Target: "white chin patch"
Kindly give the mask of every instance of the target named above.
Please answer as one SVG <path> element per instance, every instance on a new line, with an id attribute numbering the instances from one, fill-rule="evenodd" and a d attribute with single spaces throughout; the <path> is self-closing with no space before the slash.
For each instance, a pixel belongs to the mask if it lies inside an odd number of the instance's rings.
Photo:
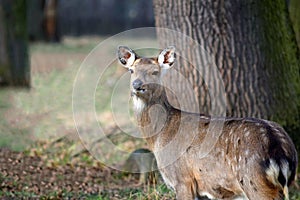
<path id="1" fill-rule="evenodd" d="M 145 103 L 142 101 L 144 100 L 142 100 L 136 96 L 133 96 L 133 102 L 134 110 L 139 113 L 145 108 Z"/>

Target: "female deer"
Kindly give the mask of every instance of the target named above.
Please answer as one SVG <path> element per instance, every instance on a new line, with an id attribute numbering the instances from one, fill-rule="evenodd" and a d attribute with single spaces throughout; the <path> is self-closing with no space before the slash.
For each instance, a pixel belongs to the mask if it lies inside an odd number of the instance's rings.
<path id="1" fill-rule="evenodd" d="M 150 149 L 154 152 L 158 167 L 167 185 L 175 190 L 177 198 L 183 200 L 206 196 L 212 199 L 226 199 L 243 198 L 251 200 L 279 200 L 288 199 L 288 187 L 296 177 L 297 155 L 294 144 L 288 135 L 278 124 L 269 121 L 251 118 L 226 118 L 222 131 L 213 149 L 204 157 L 199 149 L 208 131 L 209 124 L 214 120 L 210 117 L 182 111 L 173 107 L 168 101 L 165 89 L 161 83 L 161 69 L 170 69 L 175 60 L 175 47 L 169 47 L 163 50 L 157 58 L 141 58 L 132 50 L 127 47 L 120 46 L 118 52 L 119 61 L 131 72 L 131 92 L 137 121 L 142 133 L 146 139 Z M 178 158 L 165 167 L 166 160 L 174 156 Z M 165 148 L 169 148 L 168 154 L 159 153 Z"/>

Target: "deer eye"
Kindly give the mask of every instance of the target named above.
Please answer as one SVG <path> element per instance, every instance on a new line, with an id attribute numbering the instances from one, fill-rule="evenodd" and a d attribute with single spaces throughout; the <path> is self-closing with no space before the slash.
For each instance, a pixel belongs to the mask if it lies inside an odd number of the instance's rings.
<path id="1" fill-rule="evenodd" d="M 156 70 L 152 72 L 152 75 L 158 75 L 159 71 Z"/>
<path id="2" fill-rule="evenodd" d="M 134 73 L 133 69 L 128 69 L 128 70 L 132 75 Z"/>

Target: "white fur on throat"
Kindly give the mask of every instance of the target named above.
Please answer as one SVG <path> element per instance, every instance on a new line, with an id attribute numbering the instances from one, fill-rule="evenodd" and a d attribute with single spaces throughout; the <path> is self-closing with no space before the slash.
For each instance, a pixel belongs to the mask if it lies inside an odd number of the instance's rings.
<path id="1" fill-rule="evenodd" d="M 142 110 L 145 108 L 145 104 L 144 101 L 137 97 L 138 96 L 133 96 L 133 105 L 135 112 L 139 113 L 143 111 Z"/>

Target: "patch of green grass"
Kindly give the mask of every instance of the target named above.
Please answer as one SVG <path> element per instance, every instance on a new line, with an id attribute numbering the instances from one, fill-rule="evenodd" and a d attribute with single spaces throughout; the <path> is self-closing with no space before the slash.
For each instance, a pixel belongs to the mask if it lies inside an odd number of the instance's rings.
<path id="1" fill-rule="evenodd" d="M 0 114 L 4 114 L 2 113 L 6 111 L 5 110 L 11 107 L 11 102 L 9 101 L 8 100 L 9 95 L 10 97 L 10 93 L 11 93 L 9 88 L 2 88 L 0 91 Z"/>
<path id="2" fill-rule="evenodd" d="M 32 134 L 34 137 L 42 140 L 52 138 L 57 138 L 57 135 L 64 135 L 63 131 L 74 126 L 72 112 L 72 92 L 73 82 L 76 71 L 72 68 L 67 68 L 63 70 L 55 70 L 45 75 L 36 75 L 32 77 L 32 89 L 29 91 L 23 91 L 15 92 L 14 97 L 15 103 L 15 107 L 23 112 L 24 117 L 29 116 L 30 121 L 29 122 L 32 128 Z"/>
<path id="3" fill-rule="evenodd" d="M 300 188 L 298 188 L 297 187 L 299 187 L 300 183 L 300 180 L 298 175 L 298 177 L 297 184 L 296 184 L 292 187 L 291 187 L 289 191 L 290 191 L 289 194 L 290 200 L 300 200 Z M 295 185 L 299 185 L 296 187 Z"/>
<path id="4" fill-rule="evenodd" d="M 48 141 L 40 141 L 32 145 L 32 147 L 27 149 L 24 151 L 25 155 L 30 156 L 37 156 L 41 157 L 45 166 L 49 166 L 53 167 L 77 164 L 80 163 L 81 165 L 90 166 L 97 166 L 101 165 L 98 161 L 91 156 L 88 152 L 83 152 L 77 156 L 74 156 L 77 144 L 76 142 L 68 140 L 67 138 L 61 138 L 60 141 L 56 141 L 52 142 Z M 60 177 L 58 178 L 62 178 L 64 177 Z"/>
<path id="5" fill-rule="evenodd" d="M 62 43 L 34 43 L 30 45 L 30 54 L 45 54 L 40 57 L 47 60 L 41 62 L 45 68 L 49 67 L 52 71 L 45 73 L 35 73 L 31 75 L 32 88 L 29 90 L 22 90 L 11 88 L 0 91 L 0 115 L 6 112 L 12 113 L 11 119 L 15 118 L 19 118 L 15 127 L 2 116 L 0 123 L 0 137 L 4 139 L 0 142 L 0 146 L 9 146 L 13 145 L 15 149 L 23 150 L 25 146 L 20 144 L 20 148 L 17 148 L 19 142 L 25 143 L 36 140 L 56 139 L 70 133 L 77 134 L 74 126 L 72 106 L 72 100 L 73 84 L 78 70 L 81 63 L 75 63 L 68 55 L 79 53 L 87 54 L 96 46 L 106 38 L 103 37 L 91 37 L 87 38 L 70 38 L 64 39 Z M 114 61 L 111 66 L 107 66 L 103 75 L 99 81 L 95 94 L 95 108 L 98 119 L 101 126 L 111 126 L 106 122 L 111 122 L 111 100 L 114 88 L 119 79 L 124 73 L 123 68 Z M 146 47 L 156 41 L 151 38 L 123 38 L 117 43 L 133 46 Z M 47 55 L 60 53 L 62 54 L 66 53 L 66 60 L 62 60 L 67 66 L 64 68 L 55 69 L 54 62 L 48 62 Z M 90 124 L 90 127 L 96 127 L 93 121 L 88 119 L 85 124 Z M 111 55 L 112 49 L 107 49 L 103 56 Z M 130 95 L 126 93 L 126 97 L 120 97 L 120 99 L 128 99 Z M 123 84 L 124 90 L 128 89 L 128 85 Z M 91 113 L 91 117 L 94 117 L 94 113 Z M 9 94 L 11 98 L 6 98 Z M 13 131 L 13 135 L 8 133 Z M 96 125 L 98 128 L 98 121 Z"/>
<path id="6" fill-rule="evenodd" d="M 12 88 L 1 88 L 0 91 L 0 139 L 1 137 L 0 143 L 0 147 L 7 147 L 13 150 L 20 151 L 25 149 L 27 144 L 30 143 L 30 138 L 28 138 L 28 135 L 29 129 L 26 128 L 20 129 L 17 127 L 11 125 L 12 122 L 8 121 L 6 115 L 8 114 L 7 111 L 13 107 L 12 101 L 11 100 L 14 93 L 13 91 L 12 93 Z M 12 123 L 17 123 L 17 120 L 16 120 Z M 22 91 L 19 89 L 15 91 Z"/>
<path id="7" fill-rule="evenodd" d="M 55 191 L 51 191 L 41 196 L 36 194 L 32 192 L 21 191 L 13 192 L 6 192 L 0 191 L 0 197 L 11 198 L 27 198 L 50 199 L 76 199 L 99 200 L 155 200 L 160 200 L 175 199 L 175 194 L 167 189 L 165 185 L 161 185 L 154 188 L 155 187 L 149 188 L 128 188 L 124 189 L 106 190 L 101 192 L 101 194 L 87 194 L 83 192 L 77 193 L 72 192 L 68 191 L 59 192 Z"/>
<path id="8" fill-rule="evenodd" d="M 48 43 L 40 42 L 32 43 L 30 46 L 30 52 L 34 52 L 55 53 L 87 53 L 91 51 L 96 45 L 105 39 L 104 37 L 85 37 L 80 39 L 76 38 L 69 38 L 65 39 L 60 43 Z"/>
<path id="9" fill-rule="evenodd" d="M 1 126 L 0 133 L 0 139 L 1 137 L 0 143 L 0 147 L 5 147 L 11 149 L 15 151 L 22 151 L 26 149 L 28 144 L 30 144 L 31 143 L 30 138 L 27 137 L 29 132 L 28 130 L 23 130 L 8 128 L 3 128 L 3 126 L 8 126 L 2 123 L 1 121 L 0 126 Z"/>
<path id="10" fill-rule="evenodd" d="M 59 192 L 53 191 L 48 193 L 44 195 L 36 195 L 35 193 L 23 191 L 10 192 L 6 192 L 0 191 L 0 198 L 2 197 L 5 199 L 28 199 L 26 198 L 33 199 L 39 199 L 43 200 L 50 199 L 89 199 L 91 200 L 104 199 L 100 197 L 100 198 L 96 195 L 88 195 L 83 193 L 81 194 L 70 192 Z"/>
<path id="11" fill-rule="evenodd" d="M 138 188 L 128 188 L 116 190 L 110 190 L 104 191 L 96 198 L 101 199 L 114 199 L 135 200 L 158 200 L 175 199 L 175 194 L 171 191 L 163 184 L 155 186 L 146 186 Z"/>
<path id="12" fill-rule="evenodd" d="M 22 192 L 15 191 L 17 192 L 6 192 L 0 191 L 0 197 L 6 197 L 3 199 L 18 199 L 33 198 L 37 198 L 39 197 L 35 194 L 30 192 L 20 191 Z"/>

